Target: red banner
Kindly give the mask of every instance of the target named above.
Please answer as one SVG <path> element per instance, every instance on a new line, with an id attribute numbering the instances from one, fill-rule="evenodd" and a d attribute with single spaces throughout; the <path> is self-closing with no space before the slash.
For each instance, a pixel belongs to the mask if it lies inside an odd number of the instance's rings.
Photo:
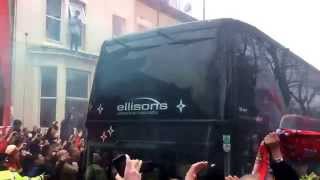
<path id="1" fill-rule="evenodd" d="M 1 99 L 0 98 L 1 107 L 1 111 L 0 109 L 2 116 L 0 122 L 0 124 L 2 120 L 2 125 L 9 125 L 10 121 L 10 116 L 11 94 L 11 41 L 11 32 L 10 19 L 9 4 L 9 0 L 0 0 L 0 55 L 0 76 L 1 86 L 0 93 Z"/>
<path id="2" fill-rule="evenodd" d="M 0 137 L 7 135 L 9 131 L 11 128 L 11 126 L 0 126 Z"/>
<path id="3" fill-rule="evenodd" d="M 320 162 L 320 132 L 318 131 L 299 130 L 289 129 L 279 129 L 277 132 L 280 138 L 281 151 L 285 159 L 294 162 L 302 162 L 306 164 L 309 162 Z M 268 173 L 269 165 L 269 152 L 264 144 L 261 144 L 259 148 L 254 167 L 252 173 L 255 174 L 259 174 L 260 180 L 264 180 Z"/>

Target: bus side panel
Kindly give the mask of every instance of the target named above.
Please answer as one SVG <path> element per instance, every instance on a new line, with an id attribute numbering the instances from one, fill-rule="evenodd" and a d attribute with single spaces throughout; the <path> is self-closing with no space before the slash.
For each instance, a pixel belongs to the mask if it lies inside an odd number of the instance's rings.
<path id="1" fill-rule="evenodd" d="M 283 115 L 284 103 L 283 96 L 278 81 L 273 72 L 272 67 L 269 61 L 280 61 L 271 55 L 268 48 L 264 46 L 268 41 L 265 39 L 258 40 L 256 33 L 244 26 L 237 26 L 240 24 L 228 24 L 232 27 L 224 27 L 230 31 L 223 31 L 221 36 L 229 39 L 222 42 L 230 42 L 224 46 L 229 48 L 225 54 L 226 68 L 226 77 L 227 85 L 226 92 L 225 117 L 232 120 L 231 126 L 232 132 L 232 170 L 236 173 L 245 173 L 250 172 L 257 152 L 257 148 L 265 134 L 278 128 L 281 117 Z M 270 60 L 265 59 L 265 55 L 270 55 Z M 273 48 L 277 48 L 273 44 L 269 44 Z"/>
<path id="2" fill-rule="evenodd" d="M 279 127 L 281 119 L 287 114 L 298 114 L 319 119 L 320 115 L 319 110 L 320 87 L 319 82 L 320 72 L 286 49 L 275 43 L 266 37 L 260 32 L 253 31 L 251 28 L 230 28 L 240 30 L 229 35 L 235 40 L 232 44 L 232 57 L 227 58 L 228 63 L 227 67 L 231 78 L 227 79 L 228 88 L 227 89 L 225 112 L 227 117 L 234 119 L 232 133 L 235 138 L 232 144 L 236 149 L 233 150 L 233 158 L 234 162 L 238 162 L 235 167 L 244 167 L 244 162 L 254 162 L 254 160 L 259 143 L 268 132 L 274 131 Z M 248 163 L 247 168 L 235 170 L 238 172 L 247 172 L 252 167 L 252 163 Z"/>

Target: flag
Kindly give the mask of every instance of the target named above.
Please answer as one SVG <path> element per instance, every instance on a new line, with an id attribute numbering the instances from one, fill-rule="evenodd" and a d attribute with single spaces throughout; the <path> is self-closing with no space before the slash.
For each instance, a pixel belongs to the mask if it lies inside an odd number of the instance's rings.
<path id="1" fill-rule="evenodd" d="M 320 132 L 318 131 L 299 130 L 293 129 L 279 129 L 277 132 L 280 138 L 280 143 L 281 151 L 285 160 L 292 161 L 308 162 L 309 161 L 320 161 Z M 270 157 L 269 152 L 267 148 L 264 144 L 261 144 L 259 148 L 254 166 L 251 174 L 257 174 L 260 180 L 265 180 L 266 176 L 268 175 L 270 162 L 269 161 Z"/>
<path id="2" fill-rule="evenodd" d="M 0 106 L 2 114 L 1 113 L 1 117 L 0 124 L 2 119 L 2 125 L 9 125 L 10 123 L 10 115 L 11 93 L 11 82 L 10 84 L 11 78 L 11 33 L 10 18 L 9 5 L 9 0 L 0 0 L 0 28 L 1 26 L 0 33 L 0 70 L 1 82 L 2 86 L 0 90 L 2 98 L 1 106 Z"/>

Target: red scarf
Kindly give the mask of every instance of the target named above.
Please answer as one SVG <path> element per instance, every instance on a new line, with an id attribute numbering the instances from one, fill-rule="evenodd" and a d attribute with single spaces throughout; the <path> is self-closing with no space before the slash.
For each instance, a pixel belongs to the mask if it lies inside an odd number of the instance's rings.
<path id="1" fill-rule="evenodd" d="M 7 140 L 5 138 L 1 138 L 3 139 L 0 139 L 0 153 L 5 153 L 6 147 L 7 149 L 8 144 Z"/>
<path id="2" fill-rule="evenodd" d="M 316 160 L 320 160 L 320 132 L 314 131 L 295 130 L 289 129 L 282 129 L 278 132 L 280 139 L 281 151 L 285 159 L 290 160 L 301 161 Z M 264 144 L 261 144 L 258 151 L 257 156 L 254 167 L 252 173 L 254 174 L 258 174 L 260 180 L 264 180 L 268 173 L 269 167 L 269 154 L 268 150 Z"/>
<path id="3" fill-rule="evenodd" d="M 282 129 L 280 133 L 281 146 L 281 150 L 286 159 L 301 161 L 316 160 L 320 160 L 320 132 L 314 131 L 297 130 L 287 129 Z"/>
<path id="4" fill-rule="evenodd" d="M 77 135 L 76 136 L 74 139 L 74 144 L 80 151 L 81 145 L 81 136 Z"/>
<path id="5" fill-rule="evenodd" d="M 267 147 L 263 144 L 261 144 L 258 150 L 257 156 L 255 162 L 253 169 L 252 174 L 258 174 L 260 180 L 264 180 L 268 173 L 269 167 L 269 153 Z"/>

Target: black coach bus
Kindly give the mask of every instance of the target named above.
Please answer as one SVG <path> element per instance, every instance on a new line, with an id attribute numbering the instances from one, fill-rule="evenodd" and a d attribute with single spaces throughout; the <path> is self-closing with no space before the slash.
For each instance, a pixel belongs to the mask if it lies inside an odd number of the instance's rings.
<path id="1" fill-rule="evenodd" d="M 286 114 L 299 114 L 320 118 L 320 75 L 319 71 L 262 32 L 250 25 L 233 19 L 220 19 L 211 21 L 195 22 L 164 28 L 156 29 L 148 32 L 120 37 L 105 42 L 102 47 L 99 61 L 96 70 L 90 101 L 86 125 L 88 130 L 88 158 L 94 152 L 99 152 L 110 158 L 118 153 L 126 153 L 144 160 L 150 160 L 156 164 L 155 179 L 183 178 L 186 170 L 191 163 L 202 160 L 207 160 L 214 163 L 227 173 L 238 174 L 249 173 L 252 167 L 258 146 L 262 137 L 269 131 L 276 129 L 282 116 Z"/>

